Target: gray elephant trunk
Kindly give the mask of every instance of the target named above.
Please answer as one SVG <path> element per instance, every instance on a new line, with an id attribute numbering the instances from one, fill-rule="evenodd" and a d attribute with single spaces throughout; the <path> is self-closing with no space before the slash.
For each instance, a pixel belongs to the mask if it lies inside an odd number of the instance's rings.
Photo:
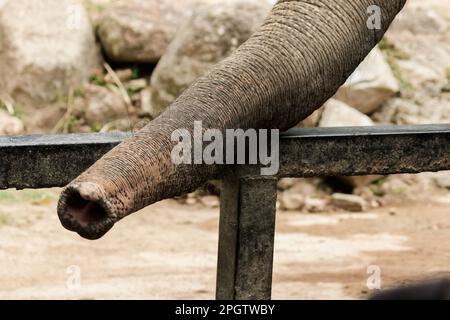
<path id="1" fill-rule="evenodd" d="M 396 15 L 407 0 L 302 0 L 294 1 L 280 0 L 274 7 L 262 27 L 230 57 L 220 63 L 209 73 L 199 79 L 174 102 L 162 115 L 129 139 L 111 151 L 67 187 L 62 193 L 58 207 L 58 213 L 63 225 L 89 239 L 99 238 L 111 228 L 113 224 L 127 215 L 155 202 L 191 191 L 207 180 L 215 176 L 223 167 L 213 165 L 175 165 L 171 160 L 171 151 L 174 145 L 170 136 L 176 129 L 185 128 L 192 132 L 194 121 L 202 121 L 204 128 L 226 129 L 273 128 L 284 130 L 290 128 L 309 115 L 333 95 L 382 37 Z M 379 8 L 379 26 L 372 29 L 368 23 L 369 17 L 368 8 Z"/>

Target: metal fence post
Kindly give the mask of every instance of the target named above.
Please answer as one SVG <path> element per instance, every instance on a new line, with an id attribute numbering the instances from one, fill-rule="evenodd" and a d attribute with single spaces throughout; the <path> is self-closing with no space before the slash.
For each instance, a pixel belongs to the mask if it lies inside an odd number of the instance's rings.
<path id="1" fill-rule="evenodd" d="M 219 242 L 216 296 L 217 300 L 267 300 L 271 299 L 274 240 L 277 185 L 277 179 L 273 177 L 262 177 L 242 178 L 230 175 L 224 178 L 221 199 Z"/>

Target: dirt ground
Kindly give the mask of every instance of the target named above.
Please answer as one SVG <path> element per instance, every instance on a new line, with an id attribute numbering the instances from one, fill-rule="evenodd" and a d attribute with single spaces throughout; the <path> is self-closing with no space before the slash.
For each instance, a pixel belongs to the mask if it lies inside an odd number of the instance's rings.
<path id="1" fill-rule="evenodd" d="M 151 206 L 119 223 L 103 239 L 92 242 L 85 240 L 62 228 L 56 215 L 55 207 L 59 189 L 33 191 L 0 191 L 0 299 L 210 299 L 214 299 L 218 230 L 218 209 L 208 209 L 200 205 L 189 206 L 170 200 Z M 433 202 L 406 203 L 385 207 L 364 213 L 332 213 L 310 214 L 295 212 L 278 212 L 276 236 L 273 293 L 274 299 L 358 299 L 367 297 L 372 291 L 367 288 L 367 268 L 373 264 L 381 269 L 381 286 L 385 288 L 412 280 L 438 276 L 450 276 L 450 194 L 433 198 Z"/>

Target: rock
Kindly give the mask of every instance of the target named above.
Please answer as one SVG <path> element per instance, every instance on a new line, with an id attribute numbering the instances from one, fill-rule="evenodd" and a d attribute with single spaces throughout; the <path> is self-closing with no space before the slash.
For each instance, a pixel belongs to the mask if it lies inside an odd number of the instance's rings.
<path id="1" fill-rule="evenodd" d="M 372 112 L 379 108 L 384 102 L 397 93 L 400 89 L 398 82 L 380 50 L 376 46 L 338 91 L 335 96 L 336 99 L 342 101 L 363 113 L 367 114 Z"/>
<path id="2" fill-rule="evenodd" d="M 288 190 L 288 191 L 283 192 L 281 193 L 279 198 L 280 204 L 280 208 L 284 210 L 299 210 L 304 206 L 305 200 L 303 195 L 299 193 Z"/>
<path id="3" fill-rule="evenodd" d="M 442 171 L 438 172 L 428 172 L 420 173 L 419 175 L 422 181 L 421 180 L 422 183 L 427 180 L 431 181 L 433 184 L 440 188 L 446 189 L 450 189 L 450 171 Z"/>
<path id="4" fill-rule="evenodd" d="M 112 5 L 116 0 L 81 0 L 87 11 L 90 19 L 95 28 L 98 24 L 98 21 L 100 17 L 102 12 Z"/>
<path id="5" fill-rule="evenodd" d="M 193 205 L 197 204 L 197 199 L 195 198 L 187 198 L 185 201 L 186 204 L 189 205 Z"/>
<path id="6" fill-rule="evenodd" d="M 143 90 L 147 85 L 147 80 L 142 78 L 140 79 L 135 79 L 130 81 L 125 84 L 125 87 L 129 90 L 133 92 L 135 92 Z"/>
<path id="7" fill-rule="evenodd" d="M 411 124 L 422 124 L 445 123 L 450 123 L 450 100 L 443 98 L 431 98 L 427 97 L 423 102 L 417 101 L 411 101 L 398 98 L 393 99 L 387 103 L 377 112 L 373 115 L 373 119 L 379 123 L 388 124 L 406 125 Z M 417 103 L 423 103 L 420 105 Z"/>
<path id="8" fill-rule="evenodd" d="M 23 134 L 24 130 L 24 126 L 21 120 L 17 118 L 10 115 L 2 110 L 0 110 L 0 135 L 11 135 L 11 136 Z"/>
<path id="9" fill-rule="evenodd" d="M 27 134 L 42 134 L 51 132 L 57 125 L 59 121 L 63 118 L 66 113 L 67 106 L 65 104 L 61 104 L 51 104 L 38 110 L 33 111 L 33 113 L 25 116 L 23 120 L 26 126 L 27 130 Z"/>
<path id="10" fill-rule="evenodd" d="M 176 0 L 164 1 L 158 0 L 134 0 L 119 2 L 105 10 L 99 20 L 98 24 L 98 36 L 107 55 L 112 61 L 120 62 L 156 63 L 161 57 L 174 37 L 181 22 L 187 18 L 192 10 L 194 0 Z"/>
<path id="11" fill-rule="evenodd" d="M 158 64 L 151 78 L 152 102 L 152 116 L 156 117 L 190 85 L 200 76 L 207 72 L 212 66 L 229 55 L 250 37 L 252 33 L 258 29 L 271 8 L 271 1 L 263 0 L 236 0 L 230 1 L 215 2 L 199 7 L 195 12 L 180 29 L 175 38 Z"/>
<path id="12" fill-rule="evenodd" d="M 304 127 L 306 128 L 317 127 L 319 123 L 323 112 L 323 108 L 320 108 L 315 111 L 308 117 L 302 121 L 296 126 L 299 127 Z"/>
<path id="13" fill-rule="evenodd" d="M 324 106 L 324 110 L 321 118 L 319 126 L 322 127 L 332 127 L 355 126 L 373 126 L 374 122 L 366 115 L 340 101 L 334 99 L 330 99 Z"/>
<path id="14" fill-rule="evenodd" d="M 98 67 L 100 59 L 93 32 L 92 26 L 82 5 L 77 0 L 47 0 L 43 1 L 25 0 L 1 0 L 0 8 L 0 96 L 11 97 L 15 102 L 25 106 L 44 107 L 46 103 L 62 95 L 66 95 L 70 87 L 77 87 L 89 78 L 94 69 Z"/>
<path id="15" fill-rule="evenodd" d="M 114 120 L 105 124 L 97 122 L 95 122 L 90 126 L 94 126 L 95 130 L 100 128 L 100 132 L 128 132 L 132 130 L 135 122 L 137 120 L 133 119 L 127 118 L 124 118 L 120 119 Z"/>
<path id="16" fill-rule="evenodd" d="M 446 87 L 448 83 L 444 70 L 444 69 L 433 68 L 432 66 L 420 62 L 415 58 L 408 60 L 401 60 L 397 62 L 399 69 L 404 77 L 408 79 L 408 85 L 423 92 L 424 91 L 432 95 L 439 95 L 444 87 Z M 447 58 L 450 59 L 450 54 Z"/>
<path id="17" fill-rule="evenodd" d="M 387 178 L 380 186 L 379 190 L 374 190 L 384 196 L 389 195 L 393 195 L 396 197 L 412 195 L 414 197 L 416 196 L 415 191 L 417 191 L 416 187 L 422 187 L 422 185 L 423 179 L 420 178 L 422 181 L 419 182 L 416 178 L 413 178 L 409 175 L 392 175 Z M 421 184 L 421 186 L 418 185 Z"/>
<path id="18" fill-rule="evenodd" d="M 133 104 L 133 107 L 138 105 L 141 101 L 141 98 L 140 91 L 138 91 L 134 93 L 130 96 L 131 103 Z"/>
<path id="19" fill-rule="evenodd" d="M 150 115 L 151 109 L 151 92 L 149 88 L 146 88 L 140 92 L 140 105 L 141 109 L 144 114 Z"/>
<path id="20" fill-rule="evenodd" d="M 326 202 L 324 199 L 318 198 L 307 197 L 305 200 L 304 205 L 304 209 L 309 212 L 312 213 L 317 213 L 324 212 L 326 208 Z"/>
<path id="21" fill-rule="evenodd" d="M 299 178 L 280 178 L 278 182 L 278 189 L 283 190 L 281 191 L 287 190 L 294 186 L 299 180 L 302 180 Z"/>
<path id="22" fill-rule="evenodd" d="M 316 195 L 321 193 L 310 179 L 296 178 L 284 178 L 279 180 L 278 185 L 278 189 L 283 190 L 279 194 L 279 198 L 280 208 L 284 210 L 300 210 L 306 206 L 308 211 L 312 211 L 315 212 L 324 209 L 324 205 L 322 206 L 323 202 L 312 200 L 311 195 Z"/>
<path id="23" fill-rule="evenodd" d="M 450 66 L 450 5 L 448 1 L 434 1 L 410 0 L 408 4 L 400 13 L 391 26 L 386 34 L 385 39 L 398 50 L 404 53 L 411 58 L 398 61 L 398 68 L 403 78 L 407 79 L 410 83 L 414 92 L 420 95 L 427 94 L 436 96 L 440 94 L 441 90 L 447 86 L 446 71 Z"/>
<path id="24" fill-rule="evenodd" d="M 313 179 L 303 178 L 281 178 L 278 182 L 278 189 L 283 191 L 287 190 L 291 190 L 295 192 L 300 193 L 304 195 L 309 195 L 317 193 L 318 191 Z"/>
<path id="25" fill-rule="evenodd" d="M 345 209 L 343 210 L 354 212 L 360 212 L 364 211 L 366 207 L 366 203 L 364 199 L 358 196 L 354 195 L 338 193 L 336 193 L 331 196 L 330 204 L 338 208 Z"/>
<path id="26" fill-rule="evenodd" d="M 93 126 L 101 126 L 107 123 L 127 116 L 127 106 L 121 95 L 117 92 L 112 91 L 105 87 L 93 85 L 87 85 L 84 92 L 86 103 L 85 118 L 87 123 Z"/>
<path id="27" fill-rule="evenodd" d="M 217 208 L 220 206 L 220 202 L 219 197 L 212 195 L 207 195 L 209 196 L 204 196 L 200 198 L 200 202 L 205 206 L 209 208 Z"/>
<path id="28" fill-rule="evenodd" d="M 419 2 L 420 1 L 414 0 L 410 2 L 416 2 L 415 4 L 407 5 L 404 9 L 398 16 L 390 28 L 392 28 L 391 32 L 398 33 L 403 32 L 407 32 L 413 35 L 433 35 L 444 32 L 448 29 L 449 25 L 445 18 L 442 16 L 432 8 L 426 6 L 418 6 Z M 423 0 L 419 0 L 423 2 Z"/>
<path id="29" fill-rule="evenodd" d="M 450 191 L 450 171 L 443 171 L 445 172 L 441 172 L 435 173 L 434 179 L 436 183 L 439 187 L 449 189 Z"/>
<path id="30" fill-rule="evenodd" d="M 302 194 L 303 195 L 321 195 L 322 193 L 313 182 L 312 179 L 296 178 L 297 179 L 295 183 L 290 189 L 290 191 Z"/>

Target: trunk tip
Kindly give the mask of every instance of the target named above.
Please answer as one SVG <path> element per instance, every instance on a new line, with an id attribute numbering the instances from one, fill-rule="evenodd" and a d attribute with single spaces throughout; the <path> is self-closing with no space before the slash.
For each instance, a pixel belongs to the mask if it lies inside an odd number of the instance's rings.
<path id="1" fill-rule="evenodd" d="M 76 232 L 82 237 L 91 240 L 99 239 L 109 231 L 117 220 L 111 209 L 106 203 L 103 198 L 104 192 L 103 188 L 99 185 L 94 183 L 87 182 L 72 184 L 66 187 L 63 191 L 59 200 L 57 211 L 60 221 L 64 228 Z"/>

